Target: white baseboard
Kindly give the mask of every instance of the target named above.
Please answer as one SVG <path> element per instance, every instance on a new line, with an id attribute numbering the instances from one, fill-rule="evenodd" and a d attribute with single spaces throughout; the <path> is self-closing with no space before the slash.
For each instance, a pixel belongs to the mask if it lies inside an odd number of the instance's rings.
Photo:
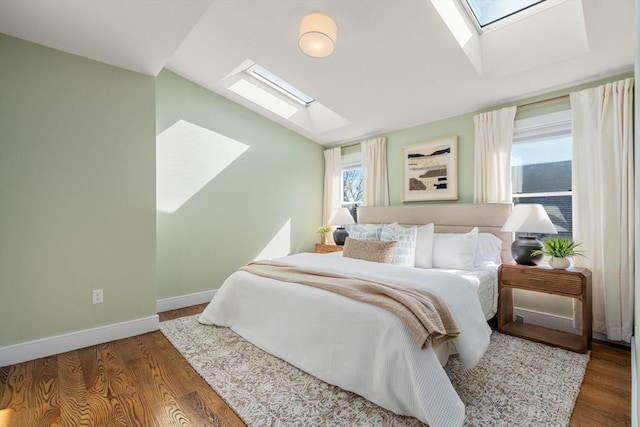
<path id="1" fill-rule="evenodd" d="M 133 320 L 55 336 L 13 345 L 0 348 L 0 367 L 74 350 L 115 340 L 129 337 L 157 330 L 159 329 L 159 321 L 157 315 Z"/>
<path id="2" fill-rule="evenodd" d="M 638 394 L 638 376 L 639 372 L 638 370 L 640 367 L 637 363 L 637 357 L 636 350 L 637 352 L 636 341 L 637 337 L 633 336 L 631 339 L 631 355 L 632 377 L 632 419 L 632 427 L 638 427 L 640 426 L 638 402 L 640 401 L 640 398 Z"/>
<path id="3" fill-rule="evenodd" d="M 582 330 L 573 327 L 573 318 L 561 316 L 515 307 L 514 308 L 514 320 L 516 315 L 522 315 L 525 319 L 525 323 L 528 323 L 544 327 L 558 330 L 578 335 L 582 334 Z"/>
<path id="4" fill-rule="evenodd" d="M 200 304 L 210 302 L 215 294 L 217 290 L 211 290 L 202 292 L 189 294 L 157 300 L 157 312 L 159 313 Z"/>

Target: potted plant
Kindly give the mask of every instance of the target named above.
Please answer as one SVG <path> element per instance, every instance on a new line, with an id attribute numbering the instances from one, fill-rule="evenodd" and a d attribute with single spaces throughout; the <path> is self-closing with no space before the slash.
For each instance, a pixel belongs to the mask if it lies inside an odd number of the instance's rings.
<path id="1" fill-rule="evenodd" d="M 330 232 L 331 228 L 331 227 L 324 225 L 322 226 L 320 226 L 317 231 L 321 236 L 321 242 L 322 244 L 326 244 L 326 234 Z"/>
<path id="2" fill-rule="evenodd" d="M 531 254 L 532 256 L 541 255 L 546 255 L 550 256 L 549 264 L 556 269 L 566 269 L 571 265 L 569 258 L 577 256 L 585 256 L 585 251 L 577 248 L 580 244 L 567 237 L 551 237 L 544 240 L 542 249 L 533 251 Z"/>

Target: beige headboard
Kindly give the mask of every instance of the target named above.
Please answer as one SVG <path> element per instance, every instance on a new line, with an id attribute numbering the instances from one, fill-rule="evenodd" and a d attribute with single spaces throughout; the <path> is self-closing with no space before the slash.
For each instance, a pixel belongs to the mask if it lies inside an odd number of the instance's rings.
<path id="1" fill-rule="evenodd" d="M 436 232 L 442 233 L 451 232 L 468 232 L 474 227 L 478 227 L 479 232 L 493 233 L 503 241 L 502 258 L 505 263 L 512 260 L 510 247 L 513 240 L 513 233 L 502 232 L 501 229 L 512 209 L 512 204 L 478 204 L 453 203 L 449 204 L 439 204 L 373 207 L 358 207 L 358 222 L 376 224 L 397 222 L 403 225 L 419 225 L 434 223 Z"/>

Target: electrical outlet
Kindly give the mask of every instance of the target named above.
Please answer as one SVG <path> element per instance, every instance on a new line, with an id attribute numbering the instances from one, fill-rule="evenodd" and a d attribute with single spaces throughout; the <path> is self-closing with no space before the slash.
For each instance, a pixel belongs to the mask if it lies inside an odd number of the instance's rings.
<path id="1" fill-rule="evenodd" d="M 524 316 L 516 314 L 515 317 L 515 323 L 522 324 L 526 323 L 525 322 L 525 320 Z"/>
<path id="2" fill-rule="evenodd" d="M 101 289 L 97 289 L 99 290 L 93 290 L 92 295 L 92 303 L 95 304 L 99 304 L 103 303 L 103 290 Z"/>

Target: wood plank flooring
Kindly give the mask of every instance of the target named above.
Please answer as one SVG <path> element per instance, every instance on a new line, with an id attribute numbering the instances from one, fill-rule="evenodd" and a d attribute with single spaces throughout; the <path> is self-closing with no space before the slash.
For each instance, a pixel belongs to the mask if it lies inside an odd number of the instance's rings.
<path id="1" fill-rule="evenodd" d="M 245 425 L 242 421 L 191 367 L 159 331 L 5 367 L 0 369 L 0 427 L 49 426 L 218 426 L 240 427 Z M 599 342 L 594 342 L 586 376 L 571 421 L 571 426 L 631 426 L 631 385 L 630 350 Z M 205 304 L 159 314 L 161 321 L 199 313 L 204 309 Z"/>

